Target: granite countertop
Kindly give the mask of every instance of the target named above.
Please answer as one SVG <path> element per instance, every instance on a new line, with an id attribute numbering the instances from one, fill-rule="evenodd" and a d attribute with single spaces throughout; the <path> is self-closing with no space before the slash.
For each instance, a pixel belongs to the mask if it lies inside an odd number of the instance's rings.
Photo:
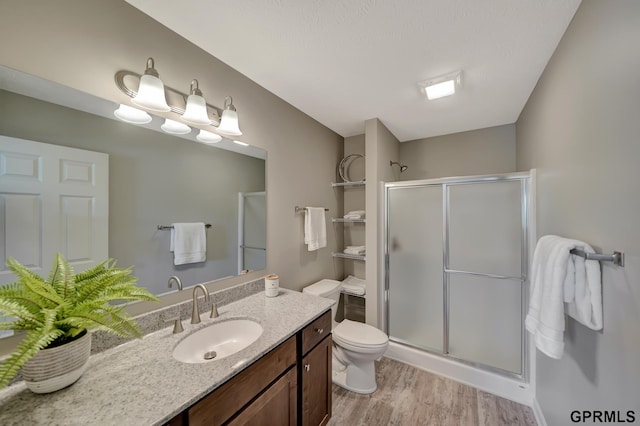
<path id="1" fill-rule="evenodd" d="M 268 298 L 261 292 L 218 308 L 220 317 L 209 320 L 209 311 L 204 311 L 201 324 L 191 325 L 189 320 L 183 320 L 184 333 L 172 335 L 172 325 L 159 331 L 91 356 L 87 370 L 77 382 L 69 387 L 50 394 L 38 395 L 31 392 L 20 382 L 0 391 L 0 425 L 161 425 L 215 389 L 291 336 L 331 307 L 333 300 L 282 289 L 277 297 Z M 172 357 L 173 347 L 193 331 L 203 328 L 211 324 L 234 318 L 248 318 L 260 323 L 264 330 L 260 338 L 245 349 L 225 358 L 198 364 L 188 364 L 177 361 Z"/>

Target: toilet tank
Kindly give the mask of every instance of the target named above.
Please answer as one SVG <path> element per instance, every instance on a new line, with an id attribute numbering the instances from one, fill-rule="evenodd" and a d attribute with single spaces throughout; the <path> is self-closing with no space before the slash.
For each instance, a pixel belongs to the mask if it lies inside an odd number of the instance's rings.
<path id="1" fill-rule="evenodd" d="M 332 311 L 332 319 L 335 321 L 338 303 L 340 295 L 341 289 L 341 282 L 339 281 L 328 279 L 324 279 L 306 287 L 301 290 L 305 293 L 317 296 L 328 298 L 334 300 L 336 303 L 331 307 Z"/>

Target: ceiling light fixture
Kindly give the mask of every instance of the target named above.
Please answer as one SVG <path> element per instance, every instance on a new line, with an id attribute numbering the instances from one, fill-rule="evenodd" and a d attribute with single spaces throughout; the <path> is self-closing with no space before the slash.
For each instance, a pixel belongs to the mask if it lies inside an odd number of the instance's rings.
<path id="1" fill-rule="evenodd" d="M 230 136 L 243 135 L 239 128 L 237 111 L 233 104 L 231 96 L 226 96 L 224 104 L 224 110 L 207 104 L 198 85 L 198 80 L 193 79 L 190 87 L 189 96 L 165 85 L 160 79 L 157 71 L 154 67 L 154 60 L 150 57 L 147 61 L 147 65 L 144 75 L 140 75 L 131 71 L 121 70 L 115 74 L 115 81 L 118 88 L 125 94 L 130 97 L 133 103 L 150 111 L 163 113 L 171 111 L 177 115 L 175 120 L 173 116 L 164 123 L 162 127 L 167 133 L 182 134 L 192 131 L 186 124 L 197 126 L 206 126 L 213 131 L 223 133 Z M 137 110 L 139 114 L 144 114 L 147 118 L 127 118 L 126 109 L 136 109 L 123 104 L 114 114 L 120 119 L 131 123 L 140 124 L 151 121 L 151 116 L 143 111 Z M 222 137 L 208 130 L 201 129 L 199 136 L 211 143 L 219 142 Z M 138 82 L 138 92 L 132 89 Z M 201 132 L 206 131 L 211 137 Z"/>
<path id="2" fill-rule="evenodd" d="M 456 90 L 461 85 L 461 71 L 458 71 L 451 73 L 420 82 L 418 84 L 421 89 L 422 93 L 426 94 L 428 99 L 432 100 L 448 96 L 455 94 Z"/>
<path id="3" fill-rule="evenodd" d="M 218 128 L 219 131 L 228 135 L 234 136 L 238 136 L 243 135 L 239 128 L 238 120 L 238 116 L 231 96 L 225 98 L 224 108 L 221 119 L 220 125 Z"/>

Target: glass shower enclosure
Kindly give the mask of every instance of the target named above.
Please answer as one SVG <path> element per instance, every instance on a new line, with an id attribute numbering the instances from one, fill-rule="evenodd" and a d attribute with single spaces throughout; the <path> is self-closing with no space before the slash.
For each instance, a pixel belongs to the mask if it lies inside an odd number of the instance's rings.
<path id="1" fill-rule="evenodd" d="M 502 175 L 462 177 L 385 183 L 385 323 L 390 340 L 507 376 L 526 380 L 526 342 L 523 324 L 526 304 L 527 248 L 530 173 L 514 173 Z"/>

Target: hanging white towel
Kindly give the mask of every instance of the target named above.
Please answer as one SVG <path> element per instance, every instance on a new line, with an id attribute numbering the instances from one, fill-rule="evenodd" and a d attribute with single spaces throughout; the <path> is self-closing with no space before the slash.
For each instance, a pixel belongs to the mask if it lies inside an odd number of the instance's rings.
<path id="1" fill-rule="evenodd" d="M 602 328 L 602 309 L 600 267 L 598 261 L 585 261 L 581 258 L 570 254 L 571 249 L 577 248 L 592 254 L 594 250 L 586 243 L 553 235 L 548 235 L 540 238 L 535 250 L 532 265 L 530 301 L 525 323 L 527 330 L 534 335 L 534 340 L 537 348 L 550 357 L 560 359 L 563 353 L 565 324 L 564 317 L 565 307 L 564 302 L 568 303 L 567 309 L 568 313 L 582 323 L 596 330 Z"/>
<path id="2" fill-rule="evenodd" d="M 325 213 L 324 208 L 320 207 L 306 207 L 305 210 L 304 239 L 304 243 L 308 245 L 308 251 L 314 251 L 327 246 L 326 226 Z"/>
<path id="3" fill-rule="evenodd" d="M 203 262 L 206 260 L 206 239 L 205 224 L 201 222 L 199 223 L 173 223 L 171 231 L 170 251 L 174 253 L 174 265 Z"/>

